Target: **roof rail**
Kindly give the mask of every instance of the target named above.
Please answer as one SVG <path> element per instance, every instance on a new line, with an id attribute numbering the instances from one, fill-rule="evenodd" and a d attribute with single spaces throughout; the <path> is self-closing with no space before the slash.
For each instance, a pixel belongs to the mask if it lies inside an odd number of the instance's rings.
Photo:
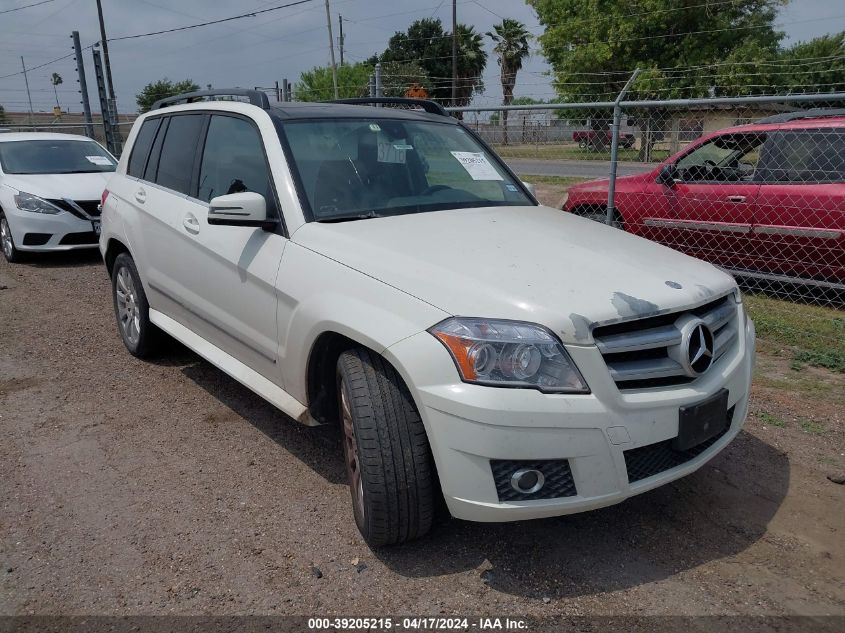
<path id="1" fill-rule="evenodd" d="M 151 110 L 154 110 L 181 103 L 189 103 L 206 100 L 210 101 L 223 99 L 206 99 L 209 97 L 230 97 L 234 96 L 247 97 L 250 104 L 266 109 L 270 107 L 269 100 L 266 94 L 260 91 L 235 88 L 236 89 L 219 89 L 203 90 L 185 93 L 180 94 L 158 100 L 152 105 Z"/>
<path id="2" fill-rule="evenodd" d="M 841 108 L 814 108 L 810 109 L 773 115 L 760 119 L 756 123 L 772 124 L 781 123 L 810 118 L 817 118 L 845 116 L 845 109 Z"/>
<path id="3" fill-rule="evenodd" d="M 330 103 L 357 105 L 371 105 L 375 104 L 412 106 L 423 110 L 428 113 L 438 115 L 449 117 L 449 113 L 439 104 L 431 100 L 394 97 L 363 97 L 361 98 L 353 98 L 341 99 L 330 101 Z"/>

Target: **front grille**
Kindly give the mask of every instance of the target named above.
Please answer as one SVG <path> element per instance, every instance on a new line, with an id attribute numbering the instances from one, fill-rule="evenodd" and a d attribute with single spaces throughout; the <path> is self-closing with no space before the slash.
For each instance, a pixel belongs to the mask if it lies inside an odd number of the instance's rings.
<path id="1" fill-rule="evenodd" d="M 82 219 L 89 219 L 92 217 L 98 217 L 102 214 L 99 208 L 100 200 L 75 200 L 72 205 L 67 201 L 63 199 L 47 199 L 50 203 Z M 82 212 L 77 208 L 81 208 Z"/>
<path id="2" fill-rule="evenodd" d="M 714 347 L 713 362 L 727 352 L 738 338 L 737 310 L 731 294 L 690 310 L 598 327 L 593 332 L 596 345 L 603 356 L 612 377 L 619 389 L 630 389 L 671 386 L 687 383 L 694 380 L 672 356 L 681 348 L 682 340 L 679 323 L 690 317 L 697 317 L 707 325 L 714 337 Z"/>
<path id="3" fill-rule="evenodd" d="M 67 233 L 60 241 L 60 245 L 97 245 L 99 238 L 94 231 L 89 231 L 87 232 Z"/>
<path id="4" fill-rule="evenodd" d="M 498 496 L 500 502 L 545 499 L 574 496 L 577 494 L 568 460 L 491 460 L 490 462 Z M 545 484 L 539 491 L 529 494 L 519 492 L 511 486 L 511 477 L 518 469 L 534 469 L 542 472 L 545 479 Z"/>
<path id="5" fill-rule="evenodd" d="M 673 438 L 623 452 L 624 454 L 629 483 L 639 481 L 679 466 L 691 460 L 701 454 L 726 434 L 730 429 L 735 407 L 729 409 L 727 413 L 727 423 L 724 429 L 715 436 L 699 444 L 684 451 L 677 451 L 672 448 Z"/>
<path id="6" fill-rule="evenodd" d="M 40 246 L 46 244 L 52 236 L 52 234 L 42 233 L 26 233 L 23 238 L 23 246 Z"/>

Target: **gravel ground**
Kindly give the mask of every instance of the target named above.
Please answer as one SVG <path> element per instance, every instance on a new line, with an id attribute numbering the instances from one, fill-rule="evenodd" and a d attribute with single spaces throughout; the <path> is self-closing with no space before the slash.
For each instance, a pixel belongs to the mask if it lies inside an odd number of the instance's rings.
<path id="1" fill-rule="evenodd" d="M 643 615 L 652 614 L 845 615 L 845 487 L 827 479 L 844 472 L 843 376 L 819 371 L 818 380 L 832 384 L 830 400 L 783 388 L 755 387 L 751 418 L 737 440 L 698 473 L 614 507 L 574 516 L 516 524 L 488 525 L 443 519 L 430 536 L 414 545 L 370 551 L 354 527 L 337 436 L 329 429 L 308 429 L 297 424 L 180 345 L 158 362 L 136 361 L 122 347 L 114 322 L 106 273 L 95 254 L 40 258 L 16 267 L 0 261 L 0 434 L 0 614 L 219 614 L 376 615 L 394 614 Z M 789 375 L 788 361 L 763 351 L 757 367 L 768 375 Z"/>

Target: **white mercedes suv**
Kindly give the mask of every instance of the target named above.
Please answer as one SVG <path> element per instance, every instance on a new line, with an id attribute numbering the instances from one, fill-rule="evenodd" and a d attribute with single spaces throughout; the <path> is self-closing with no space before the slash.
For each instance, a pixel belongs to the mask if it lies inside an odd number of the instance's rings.
<path id="1" fill-rule="evenodd" d="M 166 332 L 303 424 L 337 424 L 342 434 L 355 520 L 366 541 L 374 546 L 408 541 L 429 531 L 439 494 L 453 516 L 474 521 L 506 521 L 568 514 L 609 505 L 696 471 L 735 438 L 746 417 L 755 343 L 754 331 L 733 278 L 710 265 L 627 233 L 539 205 L 522 181 L 472 132 L 432 102 L 386 99 L 372 106 L 348 103 L 270 104 L 261 92 L 196 92 L 161 101 L 135 123 L 104 199 L 100 245 L 111 278 L 118 329 L 129 352 L 142 357 L 154 353 Z"/>

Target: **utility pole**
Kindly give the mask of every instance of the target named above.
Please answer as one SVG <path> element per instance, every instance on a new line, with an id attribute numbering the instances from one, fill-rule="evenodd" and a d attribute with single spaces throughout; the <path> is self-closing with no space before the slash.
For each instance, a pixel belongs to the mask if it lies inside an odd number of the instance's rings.
<path id="1" fill-rule="evenodd" d="M 339 41 L 340 65 L 343 66 L 344 64 L 344 45 L 343 24 L 342 15 L 339 14 Z"/>
<path id="2" fill-rule="evenodd" d="M 99 21 L 104 70 L 109 94 L 108 113 L 104 113 L 104 117 L 107 114 L 112 120 L 114 137 L 116 146 L 120 145 L 122 141 L 117 124 L 118 120 L 116 101 L 109 56 L 107 40 L 105 29 L 101 0 L 96 0 Z M 118 146 L 117 152 L 121 151 Z"/>
<path id="3" fill-rule="evenodd" d="M 334 51 L 334 44 L 331 24 L 329 0 L 325 0 L 326 15 L 330 49 L 334 95 L 335 100 L 339 99 L 339 95 L 337 77 L 337 70 Z"/>
<path id="4" fill-rule="evenodd" d="M 457 52 L 458 48 L 457 39 L 457 7 L 456 9 L 457 0 L 452 0 L 452 73 L 451 96 L 451 105 L 455 107 L 457 99 Z"/>
<path id="5" fill-rule="evenodd" d="M 29 121 L 30 125 L 33 125 L 33 108 L 31 98 L 30 90 L 28 82 L 27 71 L 25 65 L 23 56 L 21 56 L 21 60 L 25 82 L 27 94 L 29 105 Z"/>
<path id="6" fill-rule="evenodd" d="M 86 135 L 90 138 L 94 138 L 94 134 L 93 121 L 91 112 L 85 71 L 79 35 L 79 31 L 73 31 L 71 37 L 73 41 L 73 45 L 77 67 L 79 88 L 86 126 Z"/>

